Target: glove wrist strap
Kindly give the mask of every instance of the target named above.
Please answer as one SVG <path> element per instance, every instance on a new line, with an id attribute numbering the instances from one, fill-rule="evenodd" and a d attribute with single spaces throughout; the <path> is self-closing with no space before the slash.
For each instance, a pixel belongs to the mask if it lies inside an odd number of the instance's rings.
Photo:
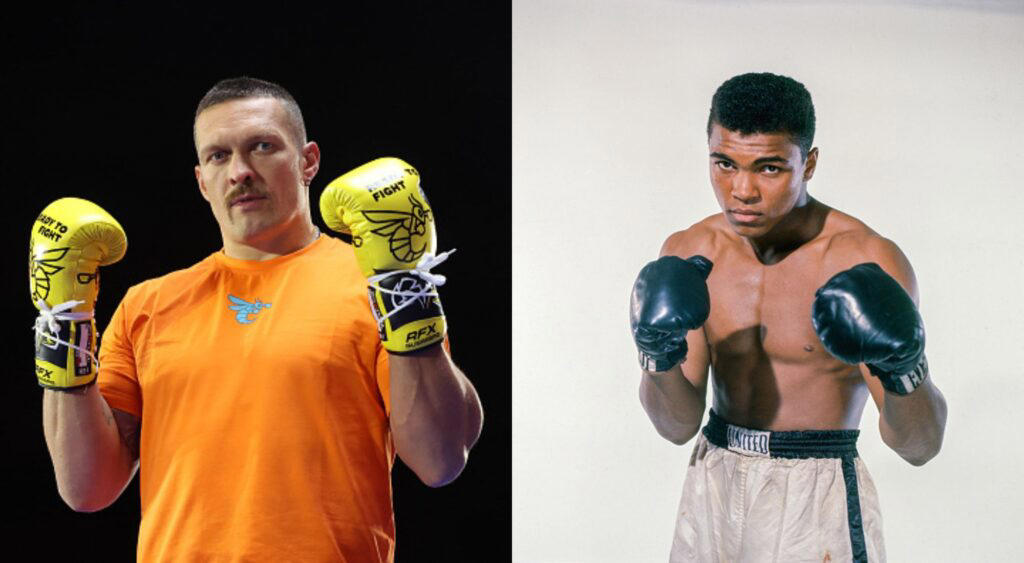
<path id="1" fill-rule="evenodd" d="M 649 372 L 663 372 L 671 369 L 685 360 L 685 355 L 681 355 L 678 359 L 665 355 L 652 356 L 641 350 L 639 353 L 639 362 L 642 369 Z"/>
<path id="2" fill-rule="evenodd" d="M 888 374 L 879 374 L 878 376 L 884 389 L 890 392 L 901 395 L 906 395 L 912 392 L 925 380 L 929 373 L 927 359 L 923 353 L 921 359 L 915 368 L 910 372 L 902 375 Z"/>
<path id="3" fill-rule="evenodd" d="M 87 349 L 60 338 L 61 326 L 60 321 L 76 321 L 89 320 L 94 317 L 94 311 L 80 312 L 70 312 L 70 310 L 85 302 L 78 300 L 67 301 L 51 308 L 43 299 L 39 299 L 36 304 L 40 311 L 33 328 L 37 338 L 43 338 L 61 344 L 88 355 L 99 370 L 99 362 L 92 350 Z"/>
<path id="4" fill-rule="evenodd" d="M 435 288 L 442 286 L 446 283 L 446 276 L 431 273 L 430 269 L 444 262 L 456 249 L 452 249 L 435 256 L 429 253 L 425 254 L 417 264 L 416 268 L 396 270 L 374 275 L 368 278 L 369 285 L 374 291 L 395 296 L 394 300 L 400 303 L 376 319 L 379 325 L 383 326 L 386 319 L 407 307 L 415 303 L 418 299 L 440 297 Z M 422 287 L 411 291 L 389 289 L 381 286 L 380 281 L 399 275 L 413 275 L 425 282 Z"/>

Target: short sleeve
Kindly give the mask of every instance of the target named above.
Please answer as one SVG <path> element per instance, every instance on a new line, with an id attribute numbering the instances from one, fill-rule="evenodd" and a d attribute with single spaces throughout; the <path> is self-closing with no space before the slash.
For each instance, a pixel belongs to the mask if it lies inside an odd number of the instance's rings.
<path id="1" fill-rule="evenodd" d="M 384 402 L 385 412 L 390 417 L 390 377 L 388 357 L 387 351 L 378 343 L 376 351 L 375 373 L 378 389 Z"/>
<path id="2" fill-rule="evenodd" d="M 100 391 L 110 407 L 141 418 L 142 404 L 141 389 L 139 385 L 134 351 L 130 338 L 128 316 L 125 303 L 126 297 L 116 310 L 103 334 L 100 346 L 98 383 Z"/>

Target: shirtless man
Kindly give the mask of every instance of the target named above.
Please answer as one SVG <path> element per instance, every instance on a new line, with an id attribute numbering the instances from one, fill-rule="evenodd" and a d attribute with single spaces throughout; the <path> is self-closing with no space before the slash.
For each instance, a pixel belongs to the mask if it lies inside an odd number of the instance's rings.
<path id="1" fill-rule="evenodd" d="M 819 155 L 813 147 L 814 109 L 805 87 L 789 78 L 766 73 L 740 75 L 725 82 L 714 95 L 708 125 L 711 182 L 723 211 L 667 238 L 659 259 L 643 269 L 633 290 L 631 320 L 643 370 L 640 401 L 659 434 L 678 445 L 696 436 L 705 410 L 709 367 L 713 368 L 711 418 L 695 445 L 685 483 L 671 555 L 671 561 L 883 561 L 885 556 L 875 489 L 854 445 L 868 392 L 880 410 L 879 428 L 883 441 L 909 463 L 920 466 L 939 453 L 946 419 L 946 402 L 929 377 L 913 270 L 899 248 L 857 219 L 811 198 L 806 191 Z"/>

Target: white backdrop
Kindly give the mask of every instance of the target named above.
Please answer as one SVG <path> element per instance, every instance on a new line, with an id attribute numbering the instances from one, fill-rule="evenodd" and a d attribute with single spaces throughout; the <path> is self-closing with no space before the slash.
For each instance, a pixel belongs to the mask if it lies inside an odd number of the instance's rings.
<path id="1" fill-rule="evenodd" d="M 666 561 L 691 442 L 679 448 L 658 437 L 636 398 L 640 374 L 628 327 L 627 298 L 636 275 L 670 233 L 718 211 L 708 178 L 705 124 L 712 93 L 726 78 L 749 71 L 769 71 L 794 77 L 811 91 L 818 118 L 819 165 L 808 191 L 817 198 L 862 219 L 902 248 L 917 272 L 933 379 L 948 399 L 949 413 L 944 450 L 924 467 L 913 468 L 880 443 L 875 405 L 867 402 L 859 451 L 872 471 L 881 499 L 890 561 L 1019 561 L 1024 551 L 1024 485 L 1019 475 L 1023 457 L 1024 325 L 1020 292 L 1024 263 L 1024 8 L 1020 2 L 960 3 L 971 7 L 889 2 L 848 7 L 840 3 L 677 2 L 646 0 L 514 1 L 513 5 L 513 557 L 520 562 Z"/>

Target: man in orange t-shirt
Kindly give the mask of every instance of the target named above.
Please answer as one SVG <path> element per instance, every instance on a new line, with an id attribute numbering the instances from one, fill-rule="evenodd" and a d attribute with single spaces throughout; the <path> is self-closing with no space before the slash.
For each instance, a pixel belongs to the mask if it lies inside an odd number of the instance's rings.
<path id="1" fill-rule="evenodd" d="M 77 511 L 96 511 L 111 504 L 140 469 L 142 513 L 138 547 L 139 560 L 302 561 L 392 561 L 395 538 L 389 473 L 396 453 L 428 486 L 441 486 L 458 477 L 481 430 L 482 412 L 474 387 L 452 362 L 444 345 L 445 324 L 435 288 L 445 281 L 428 270 L 446 257 L 433 255 L 433 221 L 414 168 L 396 159 L 378 159 L 331 182 L 321 200 L 321 214 L 332 229 L 352 233 L 355 248 L 320 233 L 311 220 L 308 191 L 321 162 L 317 144 L 306 140 L 301 113 L 294 99 L 279 85 L 249 78 L 222 80 L 200 102 L 195 118 L 196 178 L 220 228 L 224 247 L 194 266 L 138 285 L 127 292 L 104 334 L 98 376 L 71 378 L 73 385 L 44 385 L 44 428 L 62 498 Z"/>

